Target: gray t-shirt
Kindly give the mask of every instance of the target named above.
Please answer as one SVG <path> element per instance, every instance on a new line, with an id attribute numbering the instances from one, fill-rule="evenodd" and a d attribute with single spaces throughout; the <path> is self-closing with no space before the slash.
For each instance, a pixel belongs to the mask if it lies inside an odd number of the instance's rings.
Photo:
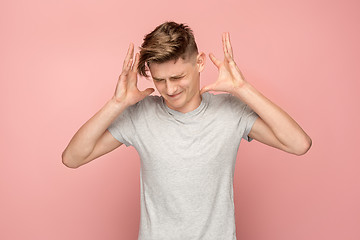
<path id="1" fill-rule="evenodd" d="M 204 93 L 199 107 L 192 111 L 184 114 L 169 108 L 160 96 L 149 96 L 136 104 L 129 107 L 115 119 L 108 129 L 115 138 L 127 146 L 133 145 L 138 152 L 141 160 L 140 182 L 141 186 L 141 214 L 138 240 L 236 240 L 236 235 L 233 193 L 233 180 L 236 158 L 241 138 L 251 141 L 248 135 L 258 115 L 237 98 L 229 94 L 218 94 Z"/>

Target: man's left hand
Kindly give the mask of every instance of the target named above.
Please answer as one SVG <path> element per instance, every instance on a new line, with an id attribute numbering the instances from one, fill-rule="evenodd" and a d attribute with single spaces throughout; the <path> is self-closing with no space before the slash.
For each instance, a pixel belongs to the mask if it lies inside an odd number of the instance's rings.
<path id="1" fill-rule="evenodd" d="M 210 59 L 215 65 L 218 69 L 219 73 L 217 80 L 213 83 L 209 85 L 205 86 L 201 89 L 200 94 L 209 91 L 218 91 L 227 92 L 231 94 L 235 93 L 238 90 L 243 86 L 246 82 L 240 70 L 237 66 L 233 58 L 233 51 L 231 46 L 229 33 L 223 33 L 222 38 L 223 47 L 224 55 L 224 60 L 222 61 L 218 60 L 211 52 L 209 55 Z"/>

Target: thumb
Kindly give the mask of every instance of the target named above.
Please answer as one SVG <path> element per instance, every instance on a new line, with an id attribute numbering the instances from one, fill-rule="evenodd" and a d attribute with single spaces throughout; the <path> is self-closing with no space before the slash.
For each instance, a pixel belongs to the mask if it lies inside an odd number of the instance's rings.
<path id="1" fill-rule="evenodd" d="M 205 86 L 201 89 L 200 94 L 200 95 L 204 93 L 205 92 L 212 91 L 213 89 L 213 84 L 211 84 L 209 85 Z"/>
<path id="2" fill-rule="evenodd" d="M 221 64 L 221 61 L 217 59 L 214 55 L 215 54 L 210 53 L 209 56 L 211 60 L 217 68 L 219 68 Z"/>
<path id="3" fill-rule="evenodd" d="M 155 90 L 152 88 L 148 88 L 140 93 L 145 94 L 143 95 L 147 96 L 154 92 Z"/>

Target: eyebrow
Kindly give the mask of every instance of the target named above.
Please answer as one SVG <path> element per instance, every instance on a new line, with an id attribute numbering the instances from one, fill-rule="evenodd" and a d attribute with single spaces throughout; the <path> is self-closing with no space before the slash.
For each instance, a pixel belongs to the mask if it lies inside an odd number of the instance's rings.
<path id="1" fill-rule="evenodd" d="M 174 79 L 182 77 L 186 74 L 185 73 L 181 73 L 181 74 L 171 76 L 170 79 Z M 153 79 L 158 81 L 161 80 L 165 80 L 162 78 L 152 77 Z"/>

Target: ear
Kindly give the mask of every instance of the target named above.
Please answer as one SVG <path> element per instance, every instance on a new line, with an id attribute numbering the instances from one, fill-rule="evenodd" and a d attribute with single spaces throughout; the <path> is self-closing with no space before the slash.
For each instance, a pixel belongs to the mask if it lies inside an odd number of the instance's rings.
<path id="1" fill-rule="evenodd" d="M 205 66 L 206 58 L 206 54 L 202 52 L 200 52 L 197 56 L 196 63 L 198 70 L 199 73 L 202 72 Z"/>

